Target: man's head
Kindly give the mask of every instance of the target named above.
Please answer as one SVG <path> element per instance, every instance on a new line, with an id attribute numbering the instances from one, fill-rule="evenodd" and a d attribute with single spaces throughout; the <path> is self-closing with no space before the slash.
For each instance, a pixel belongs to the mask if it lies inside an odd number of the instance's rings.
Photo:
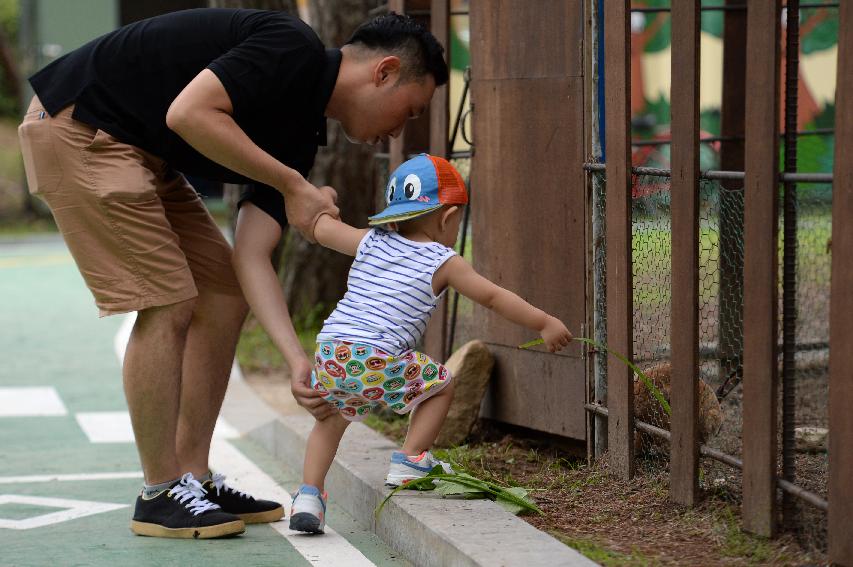
<path id="1" fill-rule="evenodd" d="M 339 77 L 326 114 L 340 121 L 350 140 L 371 144 L 399 135 L 408 119 L 417 117 L 426 110 L 436 87 L 448 83 L 448 68 L 443 56 L 444 49 L 425 27 L 409 17 L 391 12 L 362 24 L 342 48 L 344 56 Z"/>

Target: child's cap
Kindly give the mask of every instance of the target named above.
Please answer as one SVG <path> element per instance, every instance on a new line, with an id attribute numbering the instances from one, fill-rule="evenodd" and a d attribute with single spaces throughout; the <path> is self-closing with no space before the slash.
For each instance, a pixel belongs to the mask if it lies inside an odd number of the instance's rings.
<path id="1" fill-rule="evenodd" d="M 445 159 L 427 154 L 421 154 L 400 165 L 391 176 L 386 191 L 386 209 L 368 219 L 371 226 L 394 222 L 405 221 L 434 211 L 445 205 L 463 205 L 469 203 L 465 185 L 459 172 Z"/>

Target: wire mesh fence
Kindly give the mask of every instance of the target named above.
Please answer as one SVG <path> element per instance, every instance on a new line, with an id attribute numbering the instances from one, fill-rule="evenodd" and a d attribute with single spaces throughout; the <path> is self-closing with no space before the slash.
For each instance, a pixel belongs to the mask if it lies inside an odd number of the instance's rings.
<path id="1" fill-rule="evenodd" d="M 744 263 L 743 192 L 741 181 L 702 179 L 699 190 L 699 367 L 699 437 L 705 445 L 737 458 L 742 459 L 742 425 L 743 267 Z M 797 428 L 797 442 L 791 453 L 795 466 L 792 482 L 826 499 L 827 457 L 824 434 L 827 428 L 828 350 L 828 311 L 830 272 L 831 186 L 801 183 L 797 188 L 796 281 L 796 342 L 787 346 L 780 344 L 780 364 L 786 348 L 793 349 L 796 366 L 791 378 L 796 390 L 790 423 Z M 646 372 L 656 388 L 669 400 L 671 372 L 670 360 L 672 252 L 669 178 L 664 175 L 634 175 L 632 182 L 633 345 L 635 362 Z M 606 338 L 606 300 L 604 270 L 606 247 L 603 224 L 605 172 L 592 171 L 593 219 L 594 328 L 597 336 Z M 826 548 L 826 514 L 793 497 L 784 524 L 807 546 Z M 732 502 L 740 502 L 742 477 L 738 469 L 705 457 L 701 462 L 700 486 L 708 492 Z M 669 414 L 646 387 L 635 377 L 635 418 L 669 431 Z M 635 454 L 644 467 L 668 468 L 669 446 L 664 441 L 647 433 L 635 434 Z M 598 360 L 595 397 L 606 406 L 606 367 Z M 779 264 L 780 330 L 782 309 L 783 232 L 780 214 Z M 780 387 L 779 412 L 779 472 L 782 476 L 783 446 L 781 436 L 784 414 Z"/>

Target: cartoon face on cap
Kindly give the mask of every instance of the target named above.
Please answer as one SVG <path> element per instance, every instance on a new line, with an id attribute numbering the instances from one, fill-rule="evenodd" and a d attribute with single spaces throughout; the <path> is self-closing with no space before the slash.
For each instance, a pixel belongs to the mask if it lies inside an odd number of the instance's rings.
<path id="1" fill-rule="evenodd" d="M 423 183 L 419 174 L 414 172 L 406 174 L 406 171 L 402 171 L 398 170 L 391 178 L 388 183 L 386 198 L 389 205 L 395 202 L 415 201 L 427 203 L 431 202 L 430 196 L 422 195 Z"/>

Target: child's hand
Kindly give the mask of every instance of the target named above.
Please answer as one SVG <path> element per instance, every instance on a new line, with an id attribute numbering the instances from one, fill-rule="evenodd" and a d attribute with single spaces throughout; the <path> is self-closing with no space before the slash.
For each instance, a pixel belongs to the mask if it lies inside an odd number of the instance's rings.
<path id="1" fill-rule="evenodd" d="M 558 319 L 549 315 L 543 328 L 540 333 L 549 351 L 553 353 L 561 350 L 571 342 L 573 338 L 571 333 L 563 323 Z"/>

